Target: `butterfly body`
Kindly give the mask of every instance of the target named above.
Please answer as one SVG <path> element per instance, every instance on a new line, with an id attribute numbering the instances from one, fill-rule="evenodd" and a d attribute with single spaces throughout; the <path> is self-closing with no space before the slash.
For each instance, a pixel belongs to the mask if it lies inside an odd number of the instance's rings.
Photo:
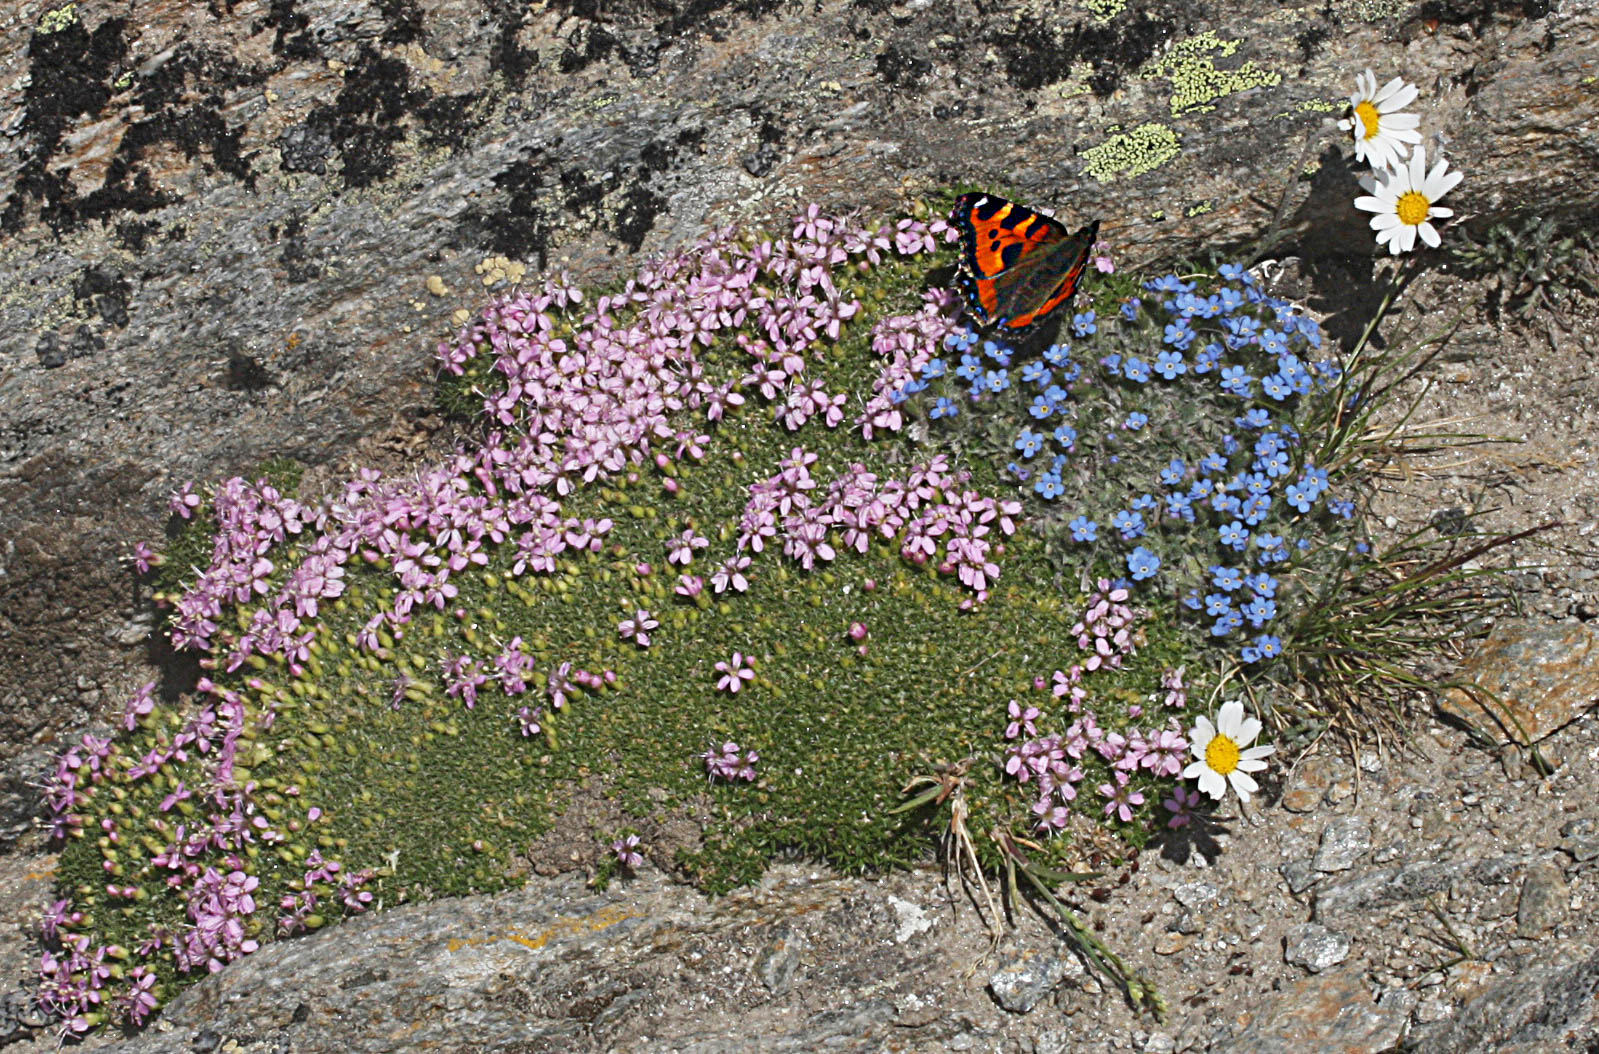
<path id="1" fill-rule="evenodd" d="M 1071 300 L 1086 268 L 1098 231 L 1098 220 L 1073 233 L 1056 220 L 1031 209 L 986 193 L 968 193 L 957 199 L 950 220 L 962 234 L 962 266 L 958 277 L 971 312 L 981 326 L 994 325 L 1011 332 L 1026 330 Z"/>

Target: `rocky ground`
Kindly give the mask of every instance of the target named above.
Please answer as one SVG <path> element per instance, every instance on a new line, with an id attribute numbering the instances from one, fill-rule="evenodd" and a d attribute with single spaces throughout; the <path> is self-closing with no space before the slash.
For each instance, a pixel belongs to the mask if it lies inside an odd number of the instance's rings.
<path id="1" fill-rule="evenodd" d="M 1471 464 L 1423 464 L 1395 480 L 1394 519 L 1426 520 L 1453 503 L 1490 505 L 1483 492 L 1517 479 L 1490 526 L 1507 531 L 1559 518 L 1563 525 L 1516 551 L 1519 563 L 1547 565 L 1524 576 L 1523 616 L 1502 619 L 1480 665 L 1439 657 L 1439 670 L 1498 684 L 1553 773 L 1541 777 L 1532 751 L 1508 742 L 1477 714 L 1488 741 L 1439 709 L 1418 709 L 1401 738 L 1352 746 L 1333 737 L 1275 767 L 1260 798 L 1174 837 L 1076 903 L 1081 915 L 1167 999 L 1164 1021 L 1134 1012 L 1038 915 L 1023 910 L 994 947 L 971 892 L 938 869 L 855 879 L 817 872 L 800 861 L 776 867 L 758 887 L 712 902 L 653 869 L 595 893 L 580 874 L 534 878 L 516 893 L 402 909 L 266 949 L 183 995 L 148 1034 L 119 1043 L 100 1037 L 86 1046 L 143 1051 L 519 1050 L 1298 1051 L 1547 1051 L 1598 1041 L 1599 928 L 1589 907 L 1599 892 L 1599 722 L 1587 708 L 1599 694 L 1599 635 L 1587 620 L 1596 555 L 1583 505 L 1591 496 L 1593 381 L 1579 364 L 1594 344 L 1587 324 L 1563 334 L 1535 369 L 1519 356 L 1445 356 L 1429 371 L 1438 410 L 1480 406 L 1471 430 L 1518 438 L 1530 420 L 1544 424 L 1526 443 L 1469 453 Z M 3 859 L 9 924 L 24 928 L 46 893 L 50 860 L 21 853 Z M 1477 316 L 1465 332 L 1508 346 L 1544 339 L 1536 328 L 1498 331 Z M 20 970 L 23 947 L 12 938 L 5 959 Z M 1424 289 L 1405 317 L 1432 312 Z M 1515 649 L 1520 669 L 1505 670 L 1505 648 Z M 1566 459 L 1552 466 L 1547 451 L 1564 445 Z M 12 1024 L 31 1017 L 13 998 Z"/>

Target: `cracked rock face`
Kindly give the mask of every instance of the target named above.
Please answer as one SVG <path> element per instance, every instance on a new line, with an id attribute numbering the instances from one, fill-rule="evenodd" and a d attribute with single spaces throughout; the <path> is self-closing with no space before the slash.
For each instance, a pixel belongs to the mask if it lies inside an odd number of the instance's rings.
<path id="1" fill-rule="evenodd" d="M 194 668 L 166 652 L 120 558 L 133 540 L 161 538 L 166 494 L 185 479 L 219 479 L 286 455 L 311 466 L 308 487 L 337 478 L 352 461 L 392 468 L 449 444 L 431 403 L 431 348 L 484 298 L 485 263 L 497 257 L 599 283 L 726 222 L 780 222 L 806 201 L 885 214 L 943 189 L 998 188 L 1071 217 L 1099 216 L 1122 264 L 1289 245 L 1307 260 L 1304 298 L 1320 310 L 1349 313 L 1347 276 L 1369 258 L 1370 238 L 1332 112 L 1367 65 L 1422 86 L 1424 126 L 1468 177 L 1448 202 L 1480 223 L 1529 210 L 1592 212 L 1599 141 L 1599 16 L 1591 4 L 1435 5 L 1343 2 L 1292 9 L 1254 0 L 1222 10 L 1172 4 L 1039 10 L 1031 5 L 733 2 L 515 5 L 494 0 L 302 0 L 198 6 L 131 0 L 118 6 L 14 4 L 0 24 L 0 269 L 0 524 L 0 849 L 33 849 L 34 789 L 56 748 L 152 677 L 172 696 L 192 684 Z M 941 914 L 906 887 L 898 895 L 925 915 L 879 904 L 885 947 L 912 961 L 864 958 L 836 980 L 881 993 L 813 1013 L 796 1044 L 896 1022 L 934 1049 L 1000 1033 L 995 1004 L 948 989 L 881 987 L 896 970 L 934 970 Z M 572 971 L 573 997 L 539 994 L 551 1050 L 581 1031 L 587 1043 L 646 1034 L 692 955 L 741 971 L 712 946 L 675 951 L 652 923 L 634 922 L 656 961 Z M 1461 873 L 1485 884 L 1510 879 L 1431 857 L 1363 862 L 1364 837 L 1339 838 L 1315 868 L 1312 847 L 1278 863 L 1322 919 L 1411 905 Z M 730 986 L 726 1013 L 757 988 L 773 998 L 826 973 L 828 937 L 800 930 L 750 935 L 753 987 Z M 248 990 L 233 969 L 193 991 L 167 1019 L 189 1048 L 271 1042 L 206 1017 Z M 423 982 L 403 960 L 328 982 L 404 1028 L 426 1016 L 396 984 Z M 457 950 L 464 955 L 607 954 L 622 922 L 530 949 L 510 938 Z M 269 950 L 302 973 L 342 940 L 377 939 L 387 919 Z M 277 1030 L 323 1027 L 329 1006 L 282 994 L 287 1007 L 246 1002 Z M 1559 884 L 1545 873 L 1526 895 L 1528 935 L 1561 925 Z M 510 1022 L 520 994 L 483 974 L 476 1020 Z M 483 910 L 466 904 L 407 910 L 447 946 L 449 915 Z M 575 888 L 529 913 L 522 934 L 574 914 Z M 680 1008 L 693 1049 L 743 1049 Z M 1228 901 L 1187 908 L 1182 936 L 1196 938 Z M 27 1009 L 3 1004 L 0 1035 L 31 1035 Z M 1551 972 L 1552 991 L 1580 991 L 1587 960 Z M 1340 803 L 1336 779 L 1300 803 L 1317 811 Z M 1591 861 L 1593 832 L 1574 816 L 1568 838 Z M 23 942 L 15 930 L 4 962 L 20 978 Z M 949 945 L 980 957 L 982 940 L 968 932 Z M 1465 1018 L 1436 1022 L 1437 1035 L 1465 1035 Z M 1402 1008 L 1371 1014 L 1385 1037 Z M 1481 859 L 1527 863 L 1525 854 L 1483 852 Z M 175 1031 L 132 1042 L 178 1044 Z M 1586 872 L 1565 878 L 1580 898 Z"/>

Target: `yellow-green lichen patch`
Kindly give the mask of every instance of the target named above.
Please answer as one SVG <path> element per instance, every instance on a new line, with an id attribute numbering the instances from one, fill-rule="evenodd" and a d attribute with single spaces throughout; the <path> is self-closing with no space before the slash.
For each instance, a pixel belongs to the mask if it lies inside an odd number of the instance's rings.
<path id="1" fill-rule="evenodd" d="M 1081 0 L 1081 6 L 1091 14 L 1095 22 L 1107 22 L 1124 11 L 1127 5 L 1125 0 Z"/>
<path id="2" fill-rule="evenodd" d="M 1207 112 L 1215 109 L 1216 100 L 1253 88 L 1278 85 L 1281 81 L 1281 74 L 1260 68 L 1252 61 L 1247 61 L 1235 69 L 1219 69 L 1215 62 L 1216 57 L 1229 58 L 1236 52 L 1240 41 L 1220 39 L 1213 30 L 1176 44 L 1163 57 L 1150 61 L 1141 71 L 1141 76 L 1147 79 L 1168 79 L 1171 84 L 1170 111 L 1173 117 L 1192 112 Z"/>
<path id="3" fill-rule="evenodd" d="M 1109 183 L 1121 178 L 1134 178 L 1161 166 L 1180 152 L 1180 141 L 1175 132 L 1167 126 L 1155 123 L 1145 123 L 1123 133 L 1117 133 L 1103 143 L 1082 152 L 1087 162 L 1085 171 L 1100 182 Z"/>
<path id="4" fill-rule="evenodd" d="M 40 36 L 49 35 L 60 31 L 75 23 L 78 17 L 76 3 L 69 3 L 61 7 L 51 10 L 45 13 L 37 24 L 36 31 Z"/>

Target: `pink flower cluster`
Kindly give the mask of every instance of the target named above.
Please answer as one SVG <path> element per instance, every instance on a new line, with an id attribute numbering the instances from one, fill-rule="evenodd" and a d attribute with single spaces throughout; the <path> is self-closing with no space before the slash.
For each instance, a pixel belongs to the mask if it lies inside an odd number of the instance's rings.
<path id="1" fill-rule="evenodd" d="M 846 548 L 865 553 L 872 538 L 899 539 L 902 557 L 920 565 L 936 559 L 939 572 L 953 575 L 976 594 L 975 602 L 986 600 L 990 583 L 998 576 L 992 528 L 1007 536 L 1014 533 L 1021 503 L 1011 500 L 995 500 L 961 488 L 968 475 L 951 471 L 944 454 L 911 469 L 905 478 L 882 481 L 857 462 L 831 483 L 819 500 L 811 498 L 819 486 L 809 471 L 818 456 L 796 446 L 775 476 L 751 485 L 750 497 L 740 518 L 738 549 L 762 553 L 768 541 L 780 540 L 783 552 L 807 570 L 838 555 L 829 539 L 835 530 Z"/>
<path id="2" fill-rule="evenodd" d="M 258 949 L 259 943 L 247 931 L 248 918 L 257 909 L 254 895 L 260 880 L 242 870 L 243 863 L 234 858 L 235 867 L 225 875 L 211 867 L 205 868 L 188 889 L 187 913 L 193 924 L 173 947 L 179 968 L 188 971 L 204 966 L 211 973 L 221 970 L 226 963 Z"/>
<path id="3" fill-rule="evenodd" d="M 308 928 L 308 922 L 325 897 L 335 896 L 345 909 L 353 913 L 363 912 L 373 899 L 372 893 L 364 888 L 374 874 L 369 868 L 347 873 L 339 862 L 324 859 L 319 850 L 312 850 L 306 860 L 307 868 L 297 888 L 293 887 L 280 898 L 277 931 L 283 935 L 290 935 Z"/>
<path id="4" fill-rule="evenodd" d="M 1174 779 L 1180 774 L 1188 746 L 1180 720 L 1172 715 L 1163 727 L 1129 730 L 1126 735 L 1101 728 L 1094 711 L 1086 706 L 1089 694 L 1084 680 L 1096 671 L 1119 668 L 1124 657 L 1134 653 L 1131 630 L 1136 616 L 1124 603 L 1127 593 L 1100 579 L 1097 592 L 1090 595 L 1083 619 L 1072 628 L 1080 647 L 1091 652 L 1087 661 L 1053 673 L 1053 697 L 1066 700 L 1066 710 L 1077 717 L 1064 732 L 1039 736 L 1036 722 L 1044 716 L 1039 709 L 1010 699 L 1005 737 L 1013 742 L 1003 758 L 1006 773 L 1021 783 L 1037 782 L 1038 794 L 1032 808 L 1038 830 L 1049 833 L 1062 830 L 1070 818 L 1070 806 L 1078 797 L 1077 784 L 1087 777 L 1082 762 L 1095 754 L 1110 771 L 1110 780 L 1097 786 L 1106 802 L 1103 813 L 1128 822 L 1145 799 L 1142 793 L 1129 785 L 1133 774 L 1141 771 L 1160 779 Z M 1181 669 L 1163 675 L 1169 705 L 1183 705 Z M 1141 704 L 1130 704 L 1127 715 L 1135 719 L 1143 713 Z M 1038 677 L 1034 685 L 1042 690 L 1046 682 Z"/>
<path id="5" fill-rule="evenodd" d="M 959 298 L 949 289 L 934 289 L 925 294 L 923 307 L 914 315 L 894 316 L 884 319 L 874 327 L 871 349 L 887 360 L 873 384 L 873 395 L 855 421 L 865 439 L 872 440 L 878 430 L 898 433 L 905 424 L 899 406 L 907 399 L 902 390 L 906 384 L 918 378 L 922 369 L 934 358 L 945 337 L 959 329 Z"/>
<path id="6" fill-rule="evenodd" d="M 887 255 L 929 251 L 941 227 L 907 221 L 891 232 L 824 215 L 813 207 L 795 221 L 794 235 L 744 247 L 726 230 L 646 267 L 618 293 L 600 299 L 567 336 L 557 336 L 559 316 L 582 302 L 562 280 L 498 299 L 438 353 L 443 369 L 459 374 L 477 355 L 489 353 L 507 388 L 485 399 L 485 415 L 511 432 L 492 434 L 476 453 L 460 452 L 440 466 L 399 481 L 366 469 L 334 500 L 314 509 L 285 498 L 264 481 L 251 486 L 236 478 L 221 485 L 212 500 L 219 525 L 211 564 L 174 603 L 173 638 L 176 647 L 225 652 L 225 669 L 236 671 L 255 654 L 283 656 L 296 673 L 309 656 L 319 604 L 343 594 L 343 567 L 353 555 L 391 570 L 402 587 L 383 621 L 398 630 L 418 605 L 444 610 L 459 592 L 449 576 L 487 559 L 485 547 L 512 537 L 517 547 L 514 574 L 552 572 L 558 555 L 570 550 L 600 551 L 611 522 L 563 517 L 559 500 L 579 485 L 650 465 L 667 473 L 674 458 L 702 459 L 707 436 L 672 422 L 679 410 L 698 411 L 713 421 L 745 401 L 738 388 L 757 386 L 793 430 L 815 415 L 832 427 L 840 423 L 844 398 L 803 377 L 818 340 L 835 338 L 861 305 L 840 295 L 831 271 L 841 264 L 875 265 Z M 748 326 L 759 336 L 738 335 L 753 369 L 733 383 L 712 385 L 697 354 L 722 330 Z M 931 307 L 920 315 L 886 324 L 897 335 L 875 338 L 882 352 L 915 345 L 922 360 L 949 327 Z M 243 635 L 220 629 L 226 606 L 259 602 Z M 302 543 L 302 562 L 285 574 L 270 555 L 290 537 Z M 188 518 L 202 503 L 188 485 L 174 496 L 173 509 Z M 372 622 L 360 634 L 363 645 L 375 650 L 380 623 Z"/>
<path id="7" fill-rule="evenodd" d="M 171 604 L 173 646 L 208 653 L 201 666 L 233 673 L 278 659 L 297 677 L 312 660 L 326 607 L 344 595 L 346 568 L 355 557 L 393 576 L 395 601 L 360 628 L 358 646 L 375 653 L 404 632 L 417 609 L 451 610 L 460 591 L 452 576 L 487 563 L 492 546 L 513 545 L 512 575 L 551 574 L 562 554 L 604 551 L 611 521 L 564 515 L 561 501 L 585 483 L 656 472 L 674 492 L 676 465 L 705 458 L 704 422 L 720 421 L 758 391 L 787 429 L 844 424 L 846 399 L 808 373 L 862 306 L 839 289 L 834 271 L 932 250 L 945 225 L 903 221 L 896 227 L 873 228 L 811 208 L 795 220 L 792 235 L 744 246 L 729 229 L 647 266 L 622 289 L 588 307 L 564 278 L 501 298 L 438 351 L 442 369 L 458 374 L 478 355 L 490 356 L 506 387 L 484 397 L 484 414 L 501 430 L 426 470 L 393 479 L 365 469 L 328 500 L 312 507 L 285 496 L 266 481 L 226 480 L 208 498 L 217 526 L 209 563 Z M 809 473 L 816 459 L 797 447 L 776 478 L 753 486 L 738 549 L 709 576 L 716 593 L 748 589 L 751 559 L 768 539 L 807 569 L 836 556 L 830 532 L 862 552 L 872 536 L 900 540 L 905 557 L 954 575 L 981 600 L 998 571 L 994 529 L 1012 534 L 1017 504 L 981 498 L 939 458 L 899 480 L 880 481 L 857 464 L 824 489 Z M 127 779 L 147 778 L 169 762 L 207 761 L 195 786 L 176 785 L 161 811 L 199 807 L 203 818 L 156 830 L 168 841 L 153 863 L 187 902 L 193 928 L 178 938 L 153 937 L 148 952 L 167 944 L 182 965 L 214 967 L 255 948 L 248 923 L 257 889 L 243 864 L 245 847 L 285 837 L 257 810 L 255 784 L 234 785 L 235 751 L 250 718 L 241 695 L 204 678 L 200 713 L 126 768 Z M 885 360 L 862 430 L 900 428 L 897 390 L 948 333 L 954 302 L 937 294 L 916 314 L 882 322 L 872 345 Z M 110 740 L 88 735 L 62 755 L 47 795 L 61 837 L 80 824 L 77 812 L 116 752 Z M 527 692 L 534 660 L 514 641 L 492 660 L 447 656 L 441 671 L 448 690 L 470 708 L 491 678 L 511 697 Z M 62 995 L 52 1004 L 80 1023 L 97 1003 L 96 955 L 67 933 L 73 949 L 45 972 Z M 544 671 L 548 706 L 562 708 L 572 692 L 614 681 L 614 672 L 590 673 L 566 662 Z M 749 366 L 727 381 L 708 379 L 702 350 L 734 328 Z M 149 1012 L 153 977 L 135 972 L 121 1001 L 129 1017 Z M 121 724 L 131 731 L 155 711 L 153 686 L 145 686 L 126 703 Z M 753 779 L 754 750 L 730 759 L 724 751 L 710 770 L 725 779 Z M 189 520 L 208 502 L 187 483 L 172 498 L 173 513 Z M 315 905 L 310 878 L 279 921 L 288 930 Z M 691 531 L 669 553 L 669 562 L 689 564 L 708 540 Z M 511 702 L 524 735 L 538 733 L 543 708 Z M 655 620 L 640 612 L 629 637 L 645 647 Z M 678 592 L 697 595 L 705 581 L 685 572 Z M 269 703 L 253 720 L 264 731 L 276 716 Z M 144 547 L 135 556 L 144 570 L 160 561 Z M 352 910 L 370 896 L 349 891 L 343 899 Z M 138 890 L 112 881 L 113 896 L 134 895 Z M 399 677 L 392 697 L 398 706 L 409 682 Z"/>
<path id="8" fill-rule="evenodd" d="M 1130 593 L 1124 588 L 1114 588 L 1108 579 L 1099 579 L 1097 591 L 1090 596 L 1087 610 L 1082 619 L 1071 628 L 1070 633 L 1076 637 L 1079 648 L 1092 652 L 1083 665 L 1085 671 L 1091 672 L 1101 667 L 1120 668 L 1125 658 L 1137 652 L 1130 628 L 1133 621 L 1133 611 L 1125 605 Z"/>
<path id="9" fill-rule="evenodd" d="M 737 742 L 727 741 L 719 749 L 713 746 L 701 755 L 705 763 L 709 777 L 713 780 L 720 779 L 727 782 L 740 781 L 754 781 L 757 775 L 754 767 L 759 760 L 759 754 L 754 750 L 742 751 Z"/>

